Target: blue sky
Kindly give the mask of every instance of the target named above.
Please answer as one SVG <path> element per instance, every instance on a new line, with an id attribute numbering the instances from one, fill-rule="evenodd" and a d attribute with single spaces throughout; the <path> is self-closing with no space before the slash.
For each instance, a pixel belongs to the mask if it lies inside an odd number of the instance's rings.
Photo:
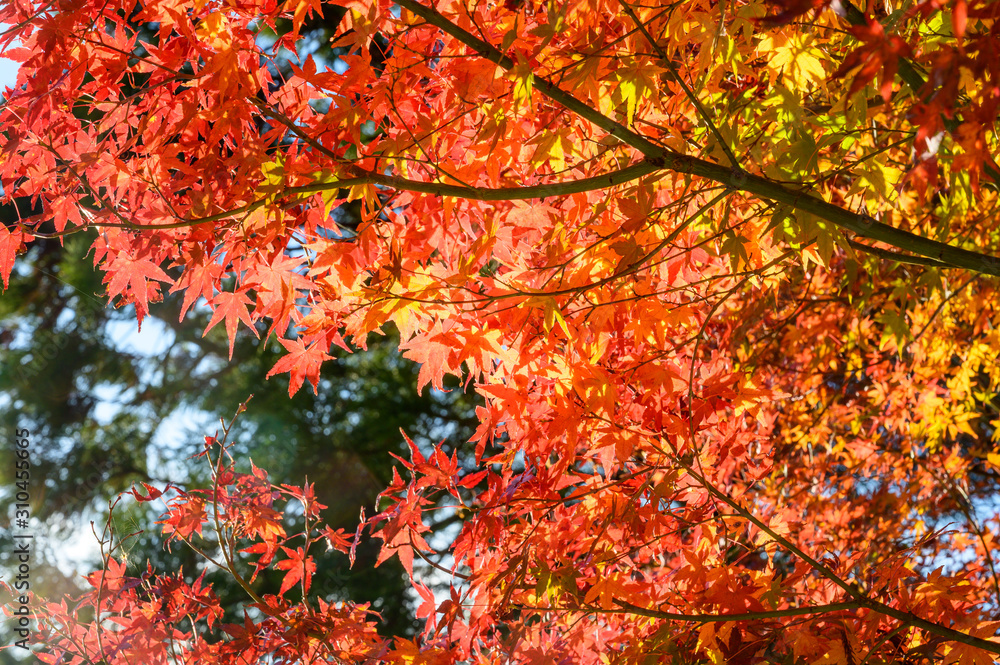
<path id="1" fill-rule="evenodd" d="M 0 91 L 7 86 L 13 86 L 15 82 L 18 68 L 18 63 L 4 58 L 0 55 Z M 10 27 L 4 24 L 0 24 L 0 32 Z M 13 47 L 18 44 L 12 44 Z"/>
<path id="2" fill-rule="evenodd" d="M 18 66 L 18 63 L 2 58 L 0 58 L 0 88 L 11 86 L 15 83 Z"/>

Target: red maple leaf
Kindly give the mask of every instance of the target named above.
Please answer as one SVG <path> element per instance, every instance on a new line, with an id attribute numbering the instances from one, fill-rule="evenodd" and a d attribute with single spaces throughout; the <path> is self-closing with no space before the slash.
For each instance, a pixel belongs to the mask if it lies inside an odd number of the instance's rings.
<path id="1" fill-rule="evenodd" d="M 159 298 L 159 285 L 154 282 L 151 286 L 148 280 L 155 280 L 170 283 L 174 282 L 160 267 L 149 258 L 133 258 L 123 251 L 107 266 L 104 281 L 107 285 L 109 300 L 121 295 L 124 302 L 134 302 L 140 330 L 143 318 L 148 312 L 148 303 L 151 297 L 155 300 Z"/>
<path id="2" fill-rule="evenodd" d="M 182 276 L 171 290 L 172 293 L 184 289 L 184 294 L 180 317 L 181 321 L 190 307 L 196 301 L 199 296 L 204 297 L 207 301 L 213 299 L 214 290 L 223 276 L 223 269 L 221 265 L 209 259 L 205 265 L 189 265 Z"/>
<path id="3" fill-rule="evenodd" d="M 302 547 L 294 550 L 282 546 L 282 550 L 290 557 L 275 564 L 275 568 L 288 571 L 283 580 L 278 594 L 283 594 L 293 586 L 301 581 L 304 592 L 308 593 L 312 576 L 315 572 L 316 565 L 312 557 L 307 556 Z"/>
<path id="4" fill-rule="evenodd" d="M 144 496 L 140 493 L 138 489 L 133 486 L 129 492 L 140 502 L 147 502 L 152 501 L 162 496 L 163 492 L 160 490 L 144 482 L 139 482 L 146 490 L 148 494 Z"/>
<path id="5" fill-rule="evenodd" d="M 201 534 L 203 524 L 207 518 L 204 499 L 199 497 L 183 496 L 173 502 L 162 520 L 156 523 L 163 525 L 163 532 L 166 536 L 175 532 L 179 538 L 185 539 L 196 533 Z"/>
<path id="6" fill-rule="evenodd" d="M 452 331 L 445 331 L 440 329 L 425 336 L 420 336 L 401 346 L 404 357 L 417 362 L 420 366 L 417 383 L 418 392 L 422 392 L 424 386 L 430 383 L 434 389 L 443 390 L 443 379 L 445 374 L 461 375 L 461 361 L 458 353 L 469 343 Z"/>
<path id="7" fill-rule="evenodd" d="M 294 395 L 301 386 L 307 377 L 313 387 L 315 393 L 318 389 L 319 372 L 322 361 L 333 359 L 316 342 L 307 348 L 301 339 L 295 340 L 279 340 L 289 354 L 281 358 L 268 373 L 266 378 L 285 372 L 290 372 L 289 396 Z"/>
<path id="8" fill-rule="evenodd" d="M 882 75 L 879 91 L 883 99 L 888 102 L 891 97 L 894 78 L 900 57 L 911 57 L 912 48 L 899 36 L 886 34 L 880 23 L 870 20 L 867 25 L 851 27 L 850 31 L 854 36 L 863 42 L 861 46 L 846 57 L 841 65 L 833 75 L 834 79 L 843 76 L 855 68 L 859 68 L 849 90 L 849 96 L 865 87 L 882 70 Z"/>
<path id="9" fill-rule="evenodd" d="M 242 292 L 221 292 L 212 299 L 211 304 L 214 309 L 213 315 L 203 334 L 207 334 L 210 329 L 225 317 L 225 326 L 229 342 L 229 358 L 232 358 L 234 344 L 238 321 L 242 321 L 259 337 L 251 319 L 246 305 L 250 302 L 246 295 Z"/>
<path id="10" fill-rule="evenodd" d="M 12 271 L 15 255 L 20 251 L 25 238 L 20 228 L 16 228 L 12 233 L 6 226 L 0 226 L 0 277 L 2 277 L 4 289 L 8 288 L 9 284 L 9 277 Z"/>

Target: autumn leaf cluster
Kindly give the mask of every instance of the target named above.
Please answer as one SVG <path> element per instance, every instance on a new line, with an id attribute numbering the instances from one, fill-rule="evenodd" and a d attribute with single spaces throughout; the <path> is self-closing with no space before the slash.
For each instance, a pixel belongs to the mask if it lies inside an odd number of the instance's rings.
<path id="1" fill-rule="evenodd" d="M 994 3 L 931 0 L 863 7 L 818 2 L 569 0 L 505 2 L 346 1 L 333 46 L 342 54 L 334 65 L 302 56 L 286 75 L 275 65 L 282 48 L 294 53 L 309 19 L 330 8 L 310 0 L 2 1 L 0 20 L 13 26 L 0 40 L 23 65 L 0 111 L 0 183 L 7 198 L 29 204 L 16 224 L 0 229 L 0 270 L 5 282 L 33 238 L 89 232 L 111 303 L 134 306 L 140 324 L 151 303 L 179 291 L 184 310 L 207 306 L 230 340 L 247 332 L 275 340 L 288 352 L 271 371 L 290 374 L 290 392 L 319 383 L 323 365 L 391 325 L 406 356 L 420 363 L 419 387 L 440 391 L 451 374 L 482 396 L 478 429 L 465 455 L 412 445 L 375 515 L 351 535 L 323 529 L 310 488 L 272 487 L 261 469 L 246 470 L 213 442 L 205 451 L 215 472 L 213 488 L 170 490 L 163 530 L 194 548 L 207 525 L 218 534 L 222 552 L 201 552 L 240 581 L 254 606 L 242 625 L 221 627 L 213 591 L 172 571 L 129 577 L 112 554 L 80 604 L 52 603 L 40 608 L 50 662 L 339 662 L 939 662 L 989 663 L 995 653 L 1000 583 L 993 563 L 1000 520 L 989 504 L 997 476 L 998 368 L 996 139 L 1000 44 Z M 309 595 L 322 544 L 349 555 L 361 532 L 373 533 L 411 571 L 418 560 L 450 578 L 443 596 L 413 576 L 426 629 L 418 641 L 379 637 L 366 608 Z M 428 513 L 443 509 L 463 517 L 444 558 L 427 543 Z M 285 572 L 280 594 L 256 596 L 252 578 L 267 566 Z M 282 20 L 292 25 L 272 46 L 260 38 Z M 344 224 L 338 209 L 360 204 L 360 224 Z M 285 532 L 288 510 L 307 517 L 300 532 Z M 373 42 L 386 58 L 372 63 Z"/>

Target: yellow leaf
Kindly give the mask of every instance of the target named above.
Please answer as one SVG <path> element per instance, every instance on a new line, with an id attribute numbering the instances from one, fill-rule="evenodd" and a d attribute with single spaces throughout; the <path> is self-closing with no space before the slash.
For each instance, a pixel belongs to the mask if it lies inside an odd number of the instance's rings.
<path id="1" fill-rule="evenodd" d="M 826 78 L 823 53 L 813 45 L 814 37 L 808 34 L 797 34 L 791 37 L 780 33 L 764 36 L 758 46 L 758 51 L 769 56 L 770 67 L 790 78 L 796 88 L 808 88 L 820 83 Z"/>
<path id="2" fill-rule="evenodd" d="M 221 12 L 216 11 L 209 14 L 199 23 L 196 29 L 196 34 L 213 48 L 217 50 L 222 50 L 232 44 L 232 36 L 229 21 Z"/>

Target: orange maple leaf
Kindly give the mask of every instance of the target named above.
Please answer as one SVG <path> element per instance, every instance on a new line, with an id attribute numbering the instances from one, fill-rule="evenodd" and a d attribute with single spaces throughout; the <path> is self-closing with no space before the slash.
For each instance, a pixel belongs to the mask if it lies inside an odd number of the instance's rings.
<path id="1" fill-rule="evenodd" d="M 301 339 L 293 340 L 279 340 L 289 354 L 279 359 L 265 377 L 269 378 L 277 373 L 290 372 L 289 396 L 293 396 L 303 384 L 304 380 L 308 378 L 316 393 L 318 389 L 319 373 L 322 362 L 333 358 L 315 342 L 307 348 Z"/>
<path id="2" fill-rule="evenodd" d="M 234 344 L 238 321 L 242 321 L 259 337 L 251 319 L 246 305 L 250 302 L 243 292 L 221 292 L 210 301 L 214 309 L 213 315 L 203 334 L 207 334 L 209 330 L 225 317 L 225 326 L 229 342 L 229 358 L 232 359 Z"/>

